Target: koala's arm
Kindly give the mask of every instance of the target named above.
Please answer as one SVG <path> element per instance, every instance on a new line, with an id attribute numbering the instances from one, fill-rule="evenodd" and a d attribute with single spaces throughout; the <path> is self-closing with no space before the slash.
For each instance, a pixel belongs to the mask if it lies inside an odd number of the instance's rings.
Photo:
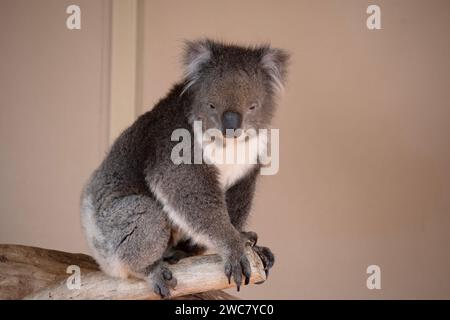
<path id="1" fill-rule="evenodd" d="M 257 245 L 256 244 L 258 237 L 256 233 L 243 230 L 250 211 L 254 195 L 257 178 L 260 172 L 260 168 L 259 166 L 236 184 L 226 191 L 226 199 L 228 210 L 232 224 L 234 225 L 236 229 L 243 233 L 253 244 L 253 249 L 260 257 L 263 263 L 266 274 L 268 277 L 269 270 L 273 265 L 275 261 L 274 255 L 269 248 Z"/>
<path id="2" fill-rule="evenodd" d="M 243 273 L 246 278 L 244 282 L 248 283 L 251 272 L 250 265 L 244 253 L 245 242 L 240 233 L 232 224 L 228 212 L 225 198 L 216 180 L 216 174 L 206 165 L 195 164 L 191 165 L 183 164 L 175 165 L 170 160 L 160 164 L 155 168 L 147 169 L 146 179 L 150 189 L 161 203 L 168 214 L 169 219 L 190 235 L 196 241 L 216 249 L 225 261 L 225 273 L 229 279 L 233 277 L 237 285 L 241 285 Z"/>
<path id="3" fill-rule="evenodd" d="M 244 227 L 248 217 L 251 207 L 254 196 L 255 190 L 256 181 L 260 171 L 260 167 L 257 167 L 237 183 L 227 190 L 226 195 L 226 200 L 228 211 L 230 218 L 231 222 L 236 229 L 242 232 Z"/>

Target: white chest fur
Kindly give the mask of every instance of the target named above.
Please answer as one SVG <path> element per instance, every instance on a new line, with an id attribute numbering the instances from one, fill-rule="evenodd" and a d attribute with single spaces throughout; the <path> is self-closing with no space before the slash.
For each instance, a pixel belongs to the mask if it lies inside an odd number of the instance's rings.
<path id="1" fill-rule="evenodd" d="M 219 182 L 222 189 L 226 190 L 251 171 L 258 162 L 258 155 L 262 144 L 258 143 L 259 140 L 257 135 L 245 138 L 238 138 L 224 139 L 223 144 L 222 142 L 203 144 L 203 153 L 204 161 L 215 166 L 219 173 Z"/>
<path id="2" fill-rule="evenodd" d="M 220 184 L 223 190 L 226 190 L 233 185 L 240 179 L 244 176 L 253 168 L 254 164 L 217 164 L 216 166 L 219 172 L 219 178 Z"/>

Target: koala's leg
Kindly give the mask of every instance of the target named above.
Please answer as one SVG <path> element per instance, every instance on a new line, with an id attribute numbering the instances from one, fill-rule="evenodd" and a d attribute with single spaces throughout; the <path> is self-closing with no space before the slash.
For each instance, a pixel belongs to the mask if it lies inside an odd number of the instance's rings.
<path id="1" fill-rule="evenodd" d="M 101 216 L 100 222 L 105 239 L 114 250 L 115 261 L 119 261 L 122 267 L 126 269 L 130 274 L 140 278 L 148 280 L 154 291 L 164 297 L 169 296 L 169 288 L 176 286 L 176 281 L 162 259 L 164 253 L 167 248 L 170 236 L 170 226 L 166 214 L 162 209 L 161 205 L 155 199 L 148 196 L 140 195 L 133 195 L 112 200 L 110 206 L 105 210 Z"/>

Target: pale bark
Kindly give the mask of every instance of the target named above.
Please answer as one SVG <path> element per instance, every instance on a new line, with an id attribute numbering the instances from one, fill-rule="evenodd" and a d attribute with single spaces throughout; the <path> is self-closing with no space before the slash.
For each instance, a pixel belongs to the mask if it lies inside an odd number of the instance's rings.
<path id="1" fill-rule="evenodd" d="M 75 254 L 52 250 L 18 245 L 0 245 L 0 299 L 145 299 L 159 299 L 158 295 L 154 294 L 146 281 L 135 279 L 120 279 L 110 277 L 100 271 L 96 263 L 90 256 L 83 254 Z M 224 274 L 221 258 L 217 255 L 206 255 L 186 258 L 173 265 L 169 266 L 178 283 L 175 289 L 171 291 L 171 298 L 181 297 L 188 299 L 234 299 L 234 297 L 218 290 L 235 287 L 234 281 L 230 285 Z M 251 283 L 262 282 L 266 280 L 261 259 L 248 247 L 247 253 L 252 269 Z M 67 280 L 71 275 L 65 272 L 70 265 L 75 265 L 81 268 L 81 289 L 68 289 Z"/>

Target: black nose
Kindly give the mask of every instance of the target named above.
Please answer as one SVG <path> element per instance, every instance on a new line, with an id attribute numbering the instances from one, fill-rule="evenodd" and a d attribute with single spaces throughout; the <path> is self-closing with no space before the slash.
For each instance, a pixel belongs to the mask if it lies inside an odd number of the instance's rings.
<path id="1" fill-rule="evenodd" d="M 241 124 L 241 116 L 239 113 L 230 111 L 226 111 L 223 115 L 222 120 L 222 122 L 224 133 L 226 133 L 226 130 L 229 129 L 235 130 L 240 128 Z"/>

